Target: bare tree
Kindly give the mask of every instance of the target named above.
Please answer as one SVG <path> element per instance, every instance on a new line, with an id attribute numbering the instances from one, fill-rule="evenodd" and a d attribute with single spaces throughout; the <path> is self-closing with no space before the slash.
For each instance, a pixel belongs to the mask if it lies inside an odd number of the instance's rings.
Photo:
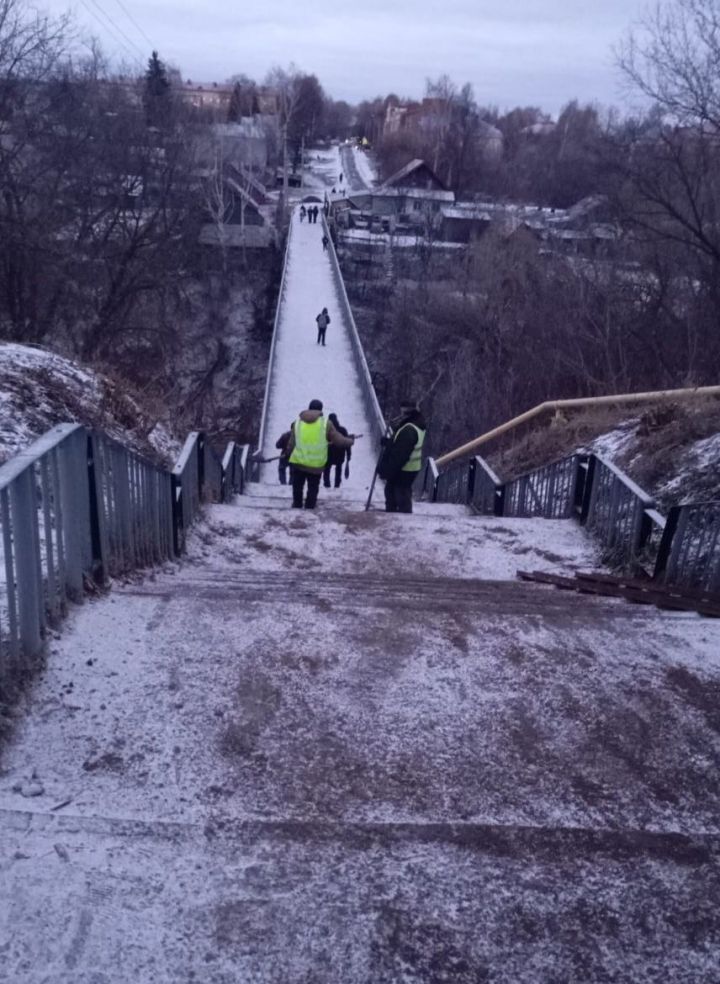
<path id="1" fill-rule="evenodd" d="M 227 221 L 231 217 L 234 206 L 234 197 L 228 185 L 225 162 L 224 141 L 221 134 L 214 147 L 212 159 L 205 175 L 203 184 L 205 203 L 206 207 L 216 231 L 218 244 L 221 250 L 223 273 L 227 274 Z"/>
<path id="2" fill-rule="evenodd" d="M 619 48 L 618 62 L 631 91 L 640 94 L 659 106 L 679 126 L 709 126 L 714 132 L 720 132 L 720 3 L 716 0 L 676 0 L 660 3 L 645 18 L 639 30 L 632 33 Z"/>

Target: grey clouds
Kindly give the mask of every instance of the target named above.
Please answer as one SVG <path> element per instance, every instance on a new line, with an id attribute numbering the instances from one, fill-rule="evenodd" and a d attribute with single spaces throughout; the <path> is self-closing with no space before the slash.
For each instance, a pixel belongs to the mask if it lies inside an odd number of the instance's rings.
<path id="1" fill-rule="evenodd" d="M 533 104 L 554 113 L 571 98 L 608 104 L 621 102 L 621 94 L 612 51 L 646 7 L 645 0 L 451 0 L 443 3 L 432 0 L 365 0 L 361 3 L 314 0 L 298 3 L 285 0 L 203 0 L 85 0 L 74 9 L 78 20 L 87 31 L 98 36 L 112 57 L 144 60 L 149 54 L 148 41 L 132 22 L 131 15 L 163 59 L 180 67 L 183 77 L 199 81 L 223 81 L 234 72 L 261 79 L 272 65 L 295 63 L 301 70 L 316 73 L 328 94 L 353 102 L 392 92 L 416 98 L 423 94 L 425 78 L 447 73 L 458 83 L 472 82 L 478 103 L 508 107 Z M 66 6 L 58 0 L 51 0 L 42 5 L 56 13 Z"/>

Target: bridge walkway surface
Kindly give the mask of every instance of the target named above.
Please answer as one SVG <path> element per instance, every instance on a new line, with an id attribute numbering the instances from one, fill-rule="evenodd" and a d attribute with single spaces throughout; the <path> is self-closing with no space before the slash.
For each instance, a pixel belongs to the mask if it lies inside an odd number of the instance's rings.
<path id="1" fill-rule="evenodd" d="M 373 425 L 367 414 L 350 335 L 352 329 L 345 314 L 332 268 L 332 256 L 322 245 L 324 227 L 321 222 L 311 224 L 301 220 L 296 209 L 291 220 L 284 281 L 270 373 L 262 451 L 265 458 L 278 454 L 274 444 L 312 399 L 322 399 L 325 413 L 336 412 L 341 423 L 349 432 L 363 435 L 353 448 L 349 479 L 339 493 L 333 491 L 334 497 L 360 496 L 367 487 L 374 468 L 378 445 L 373 440 Z M 331 321 L 327 330 L 325 346 L 317 344 L 316 316 L 327 306 Z M 263 469 L 263 478 L 271 482 L 278 468 L 272 463 Z"/>
<path id="2" fill-rule="evenodd" d="M 190 532 L 184 560 L 114 585 L 111 591 L 75 608 L 48 645 L 47 666 L 20 708 L 0 772 L 0 980 L 21 984 L 462 984 L 710 983 L 720 967 L 720 628 L 718 622 L 517 581 L 517 568 L 569 573 L 598 567 L 596 547 L 572 521 L 476 517 L 460 506 L 419 503 L 412 517 L 362 510 L 373 455 L 359 450 L 344 490 L 322 490 L 317 511 L 293 511 L 273 467 L 232 504 L 210 506 Z M 293 220 L 265 452 L 310 398 L 320 397 L 355 431 L 368 425 L 349 365 L 342 318 L 333 319 L 324 351 L 315 347 L 314 314 L 334 300 L 317 228 Z"/>

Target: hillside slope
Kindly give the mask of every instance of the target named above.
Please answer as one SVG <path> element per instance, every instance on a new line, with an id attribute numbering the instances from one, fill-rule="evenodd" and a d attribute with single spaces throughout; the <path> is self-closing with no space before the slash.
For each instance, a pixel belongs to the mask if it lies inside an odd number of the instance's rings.
<path id="1" fill-rule="evenodd" d="M 159 463 L 167 464 L 173 459 L 179 447 L 178 442 L 164 425 L 160 423 L 118 382 L 45 349 L 3 342 L 0 346 L 0 463 L 4 462 L 52 427 L 61 422 L 79 422 L 90 428 L 97 428 Z"/>
<path id="2" fill-rule="evenodd" d="M 720 400 L 707 399 L 686 403 L 659 403 L 632 410 L 625 407 L 595 409 L 543 422 L 506 447 L 488 449 L 486 456 L 501 478 L 509 478 L 580 450 L 594 451 L 618 466 L 651 495 L 662 509 L 687 501 L 700 501 L 720 498 Z"/>

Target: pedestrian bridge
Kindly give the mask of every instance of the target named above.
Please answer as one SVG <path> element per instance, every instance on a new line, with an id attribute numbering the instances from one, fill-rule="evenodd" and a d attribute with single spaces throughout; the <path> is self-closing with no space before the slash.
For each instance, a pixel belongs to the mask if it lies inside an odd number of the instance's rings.
<path id="1" fill-rule="evenodd" d="M 362 498 L 373 474 L 379 439 L 385 426 L 370 378 L 332 243 L 325 250 L 322 240 L 327 228 L 323 220 L 313 224 L 303 221 L 296 209 L 291 219 L 268 374 L 259 445 L 265 458 L 276 456 L 275 443 L 313 398 L 322 399 L 325 413 L 336 412 L 341 424 L 351 433 L 362 434 L 353 447 L 350 475 L 340 495 Z M 317 344 L 316 316 L 326 306 L 330 317 L 325 347 Z M 262 471 L 261 479 L 271 485 L 276 480 L 276 467 L 268 464 Z"/>

